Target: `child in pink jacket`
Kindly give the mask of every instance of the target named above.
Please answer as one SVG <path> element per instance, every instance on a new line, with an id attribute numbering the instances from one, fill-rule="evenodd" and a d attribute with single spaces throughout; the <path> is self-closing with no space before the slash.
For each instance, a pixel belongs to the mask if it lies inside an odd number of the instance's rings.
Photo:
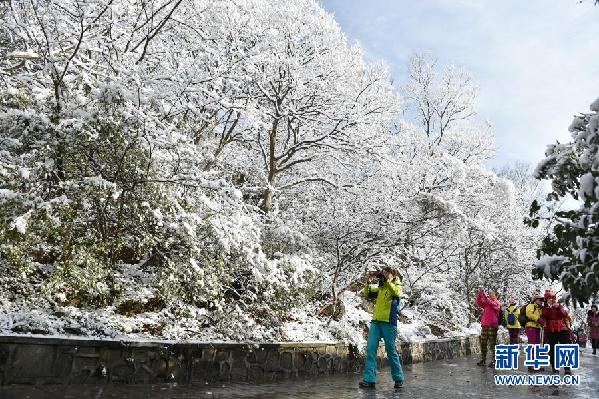
<path id="1" fill-rule="evenodd" d="M 497 298 L 496 292 L 490 291 L 487 297 L 484 291 L 480 290 L 477 295 L 475 303 L 482 308 L 480 344 L 481 346 L 481 361 L 476 364 L 484 367 L 486 365 L 487 345 L 491 346 L 492 360 L 488 366 L 494 368 L 495 351 L 501 306 L 500 302 Z"/>

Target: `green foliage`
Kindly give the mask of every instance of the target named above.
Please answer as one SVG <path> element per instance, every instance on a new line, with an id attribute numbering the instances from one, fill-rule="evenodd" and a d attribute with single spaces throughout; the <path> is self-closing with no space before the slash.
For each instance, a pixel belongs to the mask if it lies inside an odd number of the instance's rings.
<path id="1" fill-rule="evenodd" d="M 551 219 L 554 228 L 544 238 L 537 253 L 539 260 L 534 271 L 535 277 L 561 281 L 564 287 L 570 294 L 569 300 L 581 304 L 588 303 L 599 290 L 599 208 L 599 196 L 598 183 L 599 171 L 595 162 L 599 157 L 599 100 L 590 107 L 594 113 L 575 117 L 570 129 L 573 140 L 566 144 L 558 143 L 549 147 L 546 159 L 537 167 L 537 178 L 551 180 L 553 190 L 547 197 L 548 207 L 554 207 L 569 196 L 579 202 L 580 206 L 576 209 L 558 210 Z M 534 201 L 529 212 L 531 218 L 524 221 L 528 224 L 536 228 L 544 210 Z"/>
<path id="2" fill-rule="evenodd" d="M 4 149 L 8 154 L 2 164 L 2 186 L 12 193 L 12 198 L 3 202 L 0 211 L 0 252 L 9 264 L 21 270 L 33 267 L 37 264 L 53 264 L 55 269 L 43 288 L 47 294 L 64 293 L 67 303 L 79 306 L 104 306 L 113 302 L 122 289 L 113 277 L 116 265 L 123 262 L 135 262 L 151 248 L 156 230 L 152 210 L 161 207 L 166 200 L 153 183 L 148 182 L 153 176 L 150 150 L 144 145 L 142 133 L 143 122 L 128 114 L 126 106 L 118 101 L 108 103 L 101 93 L 97 99 L 97 109 L 85 115 L 66 115 L 57 123 L 50 123 L 45 116 L 44 103 L 33 109 L 18 110 L 14 106 L 24 101 L 11 101 L 12 108 L 0 113 L 0 128 L 6 132 Z M 20 216 L 21 228 L 14 225 Z"/>

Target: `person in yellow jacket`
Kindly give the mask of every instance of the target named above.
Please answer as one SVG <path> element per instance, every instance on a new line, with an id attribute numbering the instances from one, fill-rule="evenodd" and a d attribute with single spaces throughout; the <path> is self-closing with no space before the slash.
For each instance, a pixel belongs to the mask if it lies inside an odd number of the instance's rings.
<path id="1" fill-rule="evenodd" d="M 521 326 L 519 322 L 520 308 L 516 304 L 515 298 L 511 297 L 509 299 L 509 305 L 504 311 L 503 315 L 507 329 L 508 329 L 509 335 L 510 344 L 519 344 L 519 339 Z"/>
<path id="2" fill-rule="evenodd" d="M 526 329 L 534 329 L 539 330 L 543 327 L 541 318 L 542 316 L 542 309 L 544 298 L 539 294 L 535 294 L 532 299 L 532 302 L 526 306 L 526 319 L 527 317 Z M 530 336 L 527 331 L 528 344 L 540 344 L 540 331 L 536 331 L 539 333 L 538 337 L 534 335 Z"/>
<path id="3" fill-rule="evenodd" d="M 541 294 L 534 294 L 532 300 L 532 302 L 527 305 L 525 309 L 527 323 L 525 330 L 528 340 L 528 344 L 542 344 L 541 339 L 541 330 L 543 327 L 542 322 L 542 309 L 544 298 Z M 529 366 L 529 370 L 534 370 L 533 366 Z M 544 370 L 541 366 L 541 371 Z"/>
<path id="4" fill-rule="evenodd" d="M 404 376 L 396 346 L 397 328 L 397 319 L 402 291 L 401 281 L 396 271 L 390 267 L 385 267 L 380 274 L 366 274 L 366 284 L 362 292 L 368 299 L 376 299 L 373 315 L 369 330 L 367 342 L 367 352 L 362 380 L 358 385 L 362 388 L 375 388 L 377 363 L 377 353 L 380 339 L 383 339 L 390 365 L 392 378 L 395 383 L 394 388 L 400 388 L 403 384 Z M 370 284 L 379 282 L 375 287 Z"/>

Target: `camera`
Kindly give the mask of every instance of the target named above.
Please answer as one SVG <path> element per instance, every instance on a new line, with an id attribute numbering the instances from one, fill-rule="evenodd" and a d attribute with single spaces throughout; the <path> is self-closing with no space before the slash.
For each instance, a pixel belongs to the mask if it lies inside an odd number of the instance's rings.
<path id="1" fill-rule="evenodd" d="M 378 280 L 379 285 L 383 285 L 386 280 L 384 273 L 380 270 L 374 270 L 376 271 L 372 271 L 368 272 L 368 278 L 369 280 L 374 279 Z"/>
<path id="2" fill-rule="evenodd" d="M 368 277 L 371 278 L 375 278 L 379 279 L 384 278 L 384 276 L 383 272 L 379 270 L 374 270 L 376 271 L 372 271 L 368 272 Z"/>

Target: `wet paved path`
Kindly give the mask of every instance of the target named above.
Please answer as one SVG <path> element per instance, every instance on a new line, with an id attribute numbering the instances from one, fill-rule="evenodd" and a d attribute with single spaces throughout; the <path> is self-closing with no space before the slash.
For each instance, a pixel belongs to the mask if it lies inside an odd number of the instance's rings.
<path id="1" fill-rule="evenodd" d="M 581 357 L 581 368 L 574 374 L 580 376 L 580 386 L 558 386 L 516 387 L 496 386 L 494 380 L 495 370 L 474 365 L 479 358 L 470 357 L 404 366 L 406 378 L 405 386 L 400 390 L 394 390 L 389 371 L 384 369 L 380 374 L 376 390 L 363 391 L 356 387 L 361 375 L 355 374 L 320 377 L 309 379 L 295 379 L 269 384 L 252 385 L 246 384 L 231 384 L 179 386 L 166 384 L 162 385 L 78 386 L 7 387 L 0 388 L 0 399 L 114 399 L 130 398 L 135 399 L 183 399 L 216 398 L 303 398 L 307 399 L 342 398 L 420 398 L 424 399 L 477 398 L 500 399 L 558 397 L 565 397 L 569 399 L 599 399 L 599 356 L 591 357 L 588 348 L 583 350 Z M 520 363 L 524 362 L 521 356 Z"/>

